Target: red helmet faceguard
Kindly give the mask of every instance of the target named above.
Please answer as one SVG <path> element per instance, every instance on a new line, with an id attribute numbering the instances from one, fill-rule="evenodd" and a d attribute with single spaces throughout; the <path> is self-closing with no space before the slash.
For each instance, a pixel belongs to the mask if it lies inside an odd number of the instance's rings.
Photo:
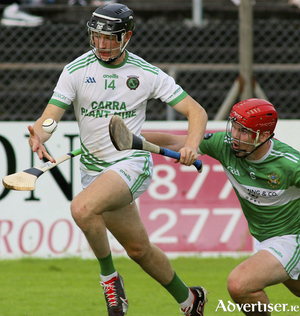
<path id="1" fill-rule="evenodd" d="M 234 152 L 239 153 L 245 153 L 245 157 L 251 153 L 263 143 L 259 143 L 259 136 L 262 132 L 269 131 L 271 136 L 268 139 L 272 138 L 274 135 L 273 133 L 277 123 L 278 119 L 278 115 L 273 105 L 269 102 L 265 100 L 252 98 L 240 102 L 234 105 L 230 113 L 228 122 L 227 133 L 231 135 L 231 127 L 232 123 L 236 123 L 242 128 L 247 130 L 251 132 L 252 139 L 256 139 L 254 143 L 252 143 L 249 138 L 249 142 L 243 142 L 254 148 L 248 151 L 248 150 L 233 149 Z"/>

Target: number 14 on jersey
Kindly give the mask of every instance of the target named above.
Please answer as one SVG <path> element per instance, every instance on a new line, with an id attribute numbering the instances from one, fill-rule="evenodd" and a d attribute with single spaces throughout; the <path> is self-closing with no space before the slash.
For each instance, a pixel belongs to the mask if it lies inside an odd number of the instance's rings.
<path id="1" fill-rule="evenodd" d="M 105 79 L 105 90 L 110 89 L 114 90 L 116 88 L 115 84 L 115 80 L 110 81 L 107 79 Z"/>

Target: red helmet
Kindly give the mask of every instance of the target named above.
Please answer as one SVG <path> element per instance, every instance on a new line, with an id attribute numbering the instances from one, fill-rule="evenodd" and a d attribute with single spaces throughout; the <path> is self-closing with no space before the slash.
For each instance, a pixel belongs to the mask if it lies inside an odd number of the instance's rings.
<path id="1" fill-rule="evenodd" d="M 278 119 L 278 115 L 273 105 L 269 102 L 265 100 L 261 99 L 252 98 L 240 102 L 234 105 L 229 115 L 229 119 L 236 122 L 240 124 L 247 129 L 253 131 L 252 138 L 256 139 L 256 132 L 270 131 L 271 135 L 273 133 L 277 123 Z"/>

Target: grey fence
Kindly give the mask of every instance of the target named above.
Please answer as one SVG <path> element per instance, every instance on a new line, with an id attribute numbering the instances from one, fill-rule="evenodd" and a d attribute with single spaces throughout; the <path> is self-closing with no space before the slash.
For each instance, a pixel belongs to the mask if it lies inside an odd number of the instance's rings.
<path id="1" fill-rule="evenodd" d="M 239 73 L 238 65 L 239 59 L 238 50 L 238 20 L 209 21 L 200 27 L 192 27 L 183 23 L 165 22 L 152 20 L 145 23 L 137 23 L 136 30 L 128 49 L 173 75 L 181 86 L 207 110 L 210 120 L 214 117 Z M 53 89 L 64 65 L 89 49 L 86 26 L 82 23 L 78 25 L 66 24 L 45 24 L 38 28 L 0 27 L 0 120 L 5 121 L 35 120 L 41 113 L 52 94 Z M 260 85 L 268 98 L 276 107 L 282 119 L 300 119 L 299 93 L 300 81 L 300 20 L 254 20 L 254 78 Z M 168 118 L 167 106 L 158 100 L 150 100 L 146 120 L 164 120 Z M 74 120 L 74 115 L 70 108 L 64 117 L 65 120 Z M 175 119 L 184 119 L 179 115 L 175 114 Z"/>

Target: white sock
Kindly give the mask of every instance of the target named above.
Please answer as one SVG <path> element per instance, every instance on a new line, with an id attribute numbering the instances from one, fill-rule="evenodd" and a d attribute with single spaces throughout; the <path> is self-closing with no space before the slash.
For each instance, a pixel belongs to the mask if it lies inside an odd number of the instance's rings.
<path id="1" fill-rule="evenodd" d="M 189 288 L 189 294 L 187 299 L 183 302 L 179 304 L 182 310 L 184 310 L 188 307 L 192 305 L 194 303 L 195 297 L 192 291 Z"/>
<path id="2" fill-rule="evenodd" d="M 118 276 L 118 272 L 116 270 L 115 272 L 107 276 L 104 276 L 100 274 L 100 277 L 102 282 L 106 282 L 110 280 L 114 277 Z"/>

